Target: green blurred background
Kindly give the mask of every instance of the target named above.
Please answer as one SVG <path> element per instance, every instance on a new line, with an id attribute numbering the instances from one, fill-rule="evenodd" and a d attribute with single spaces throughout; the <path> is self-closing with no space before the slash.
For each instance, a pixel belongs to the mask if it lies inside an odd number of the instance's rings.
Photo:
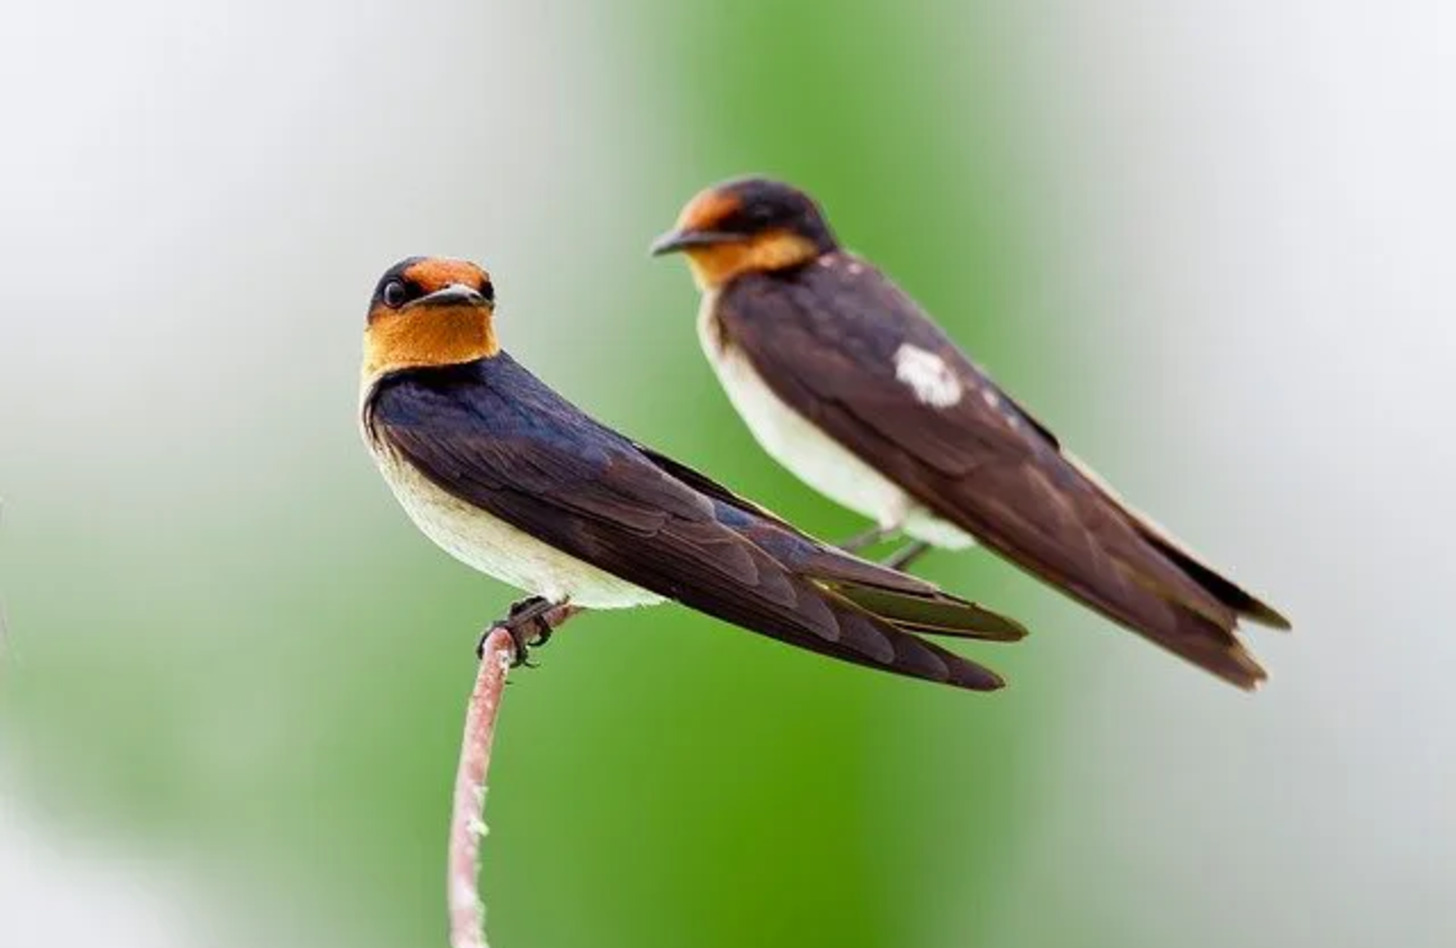
<path id="1" fill-rule="evenodd" d="M 442 945 L 444 829 L 476 634 L 514 594 L 464 569 L 415 532 L 375 474 L 355 430 L 358 340 L 369 290 L 384 267 L 412 252 L 475 257 L 494 272 L 505 346 L 552 384 L 600 417 L 832 538 L 863 527 L 767 461 L 728 407 L 696 347 L 693 290 L 679 262 L 649 262 L 644 247 L 699 187 L 735 173 L 766 171 L 812 190 L 845 240 L 889 269 L 1008 387 L 1139 502 L 1293 614 L 1301 634 L 1257 639 L 1274 681 L 1257 699 L 1221 687 L 979 554 L 931 556 L 927 575 L 1028 620 L 1038 633 L 1019 647 L 975 651 L 1013 683 L 992 698 L 953 693 L 810 658 L 675 608 L 577 619 L 509 686 L 494 765 L 483 881 L 495 945 L 1298 945 L 1451 944 L 1456 925 L 1438 883 L 1455 858 L 1449 688 L 1452 555 L 1431 525 L 1451 520 L 1449 426 L 1452 289 L 1431 208 L 1456 208 L 1449 176 L 1452 18 L 1438 5 L 1397 4 L 1374 22 L 1355 4 L 1093 4 L 493 3 L 142 3 L 15 10 L 0 85 L 9 145 L 0 160 L 7 303 L 0 311 L 0 604 L 0 944 L 53 946 L 105 934 L 109 945 Z"/>

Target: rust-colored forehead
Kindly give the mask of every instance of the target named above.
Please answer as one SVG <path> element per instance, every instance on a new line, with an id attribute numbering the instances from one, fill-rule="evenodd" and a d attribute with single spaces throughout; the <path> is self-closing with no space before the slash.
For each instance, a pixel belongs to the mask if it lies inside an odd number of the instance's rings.
<path id="1" fill-rule="evenodd" d="M 678 226 L 685 229 L 710 229 L 729 216 L 738 212 L 742 207 L 742 202 L 738 196 L 721 188 L 710 188 L 701 192 L 689 201 L 679 216 Z"/>
<path id="2" fill-rule="evenodd" d="M 476 264 L 462 260 L 431 258 L 414 263 L 404 271 L 404 276 L 428 293 L 433 292 L 453 284 L 458 284 L 477 289 L 481 288 L 490 281 L 488 274 Z"/>

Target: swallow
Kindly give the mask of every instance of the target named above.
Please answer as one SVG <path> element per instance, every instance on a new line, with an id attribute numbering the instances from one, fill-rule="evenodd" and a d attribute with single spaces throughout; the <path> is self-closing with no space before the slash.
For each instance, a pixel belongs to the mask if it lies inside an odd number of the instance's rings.
<path id="1" fill-rule="evenodd" d="M 874 527 L 845 545 L 852 550 L 901 533 L 912 541 L 888 563 L 902 568 L 930 546 L 957 550 L 978 542 L 1116 622 L 1239 687 L 1251 689 L 1267 676 L 1234 634 L 1241 618 L 1287 630 L 1287 619 L 1209 566 L 1159 526 L 1132 508 L 974 364 L 913 300 L 872 264 L 841 247 L 816 201 L 790 185 L 761 178 L 744 178 L 709 187 L 685 205 L 674 228 L 651 245 L 651 254 L 683 253 L 702 296 L 697 326 L 701 344 L 731 402 L 766 452 L 821 494 L 874 521 Z"/>
<path id="2" fill-rule="evenodd" d="M 593 420 L 510 357 L 499 345 L 494 326 L 496 295 L 488 273 L 469 261 L 412 257 L 387 270 L 370 299 L 364 335 L 360 414 L 363 439 L 393 493 L 420 530 L 457 560 L 534 596 L 512 608 L 512 621 L 557 609 L 615 609 L 677 602 L 735 625 L 813 652 L 876 669 L 973 690 L 992 690 L 1003 685 L 997 674 L 918 636 L 925 632 L 1003 643 L 1025 635 L 1022 625 L 919 580 L 864 561 L 807 536 L 773 514 L 687 467 Z"/>

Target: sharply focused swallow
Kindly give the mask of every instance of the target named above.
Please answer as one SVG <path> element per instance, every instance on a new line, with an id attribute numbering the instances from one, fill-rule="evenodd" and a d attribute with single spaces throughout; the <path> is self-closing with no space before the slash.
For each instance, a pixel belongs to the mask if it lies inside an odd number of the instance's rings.
<path id="1" fill-rule="evenodd" d="M 998 388 L 905 293 L 870 263 L 842 249 L 814 200 L 787 184 L 749 177 L 709 188 L 687 203 L 675 227 L 652 244 L 651 253 L 683 252 L 702 295 L 698 326 L 702 345 L 732 403 L 766 451 L 817 491 L 876 522 L 873 529 L 845 546 L 852 549 L 901 532 L 913 539 L 893 565 L 904 566 L 928 546 L 963 548 L 977 541 L 1122 625 L 1240 687 L 1253 688 L 1266 674 L 1233 634 L 1240 619 L 1288 629 L 1284 617 L 1208 566 L 1156 525 L 1129 507 L 1100 479 L 1062 447 L 1054 435 Z"/>
<path id="2" fill-rule="evenodd" d="M 386 481 L 418 527 L 440 547 L 470 566 L 536 596 L 512 609 L 514 620 L 523 621 L 556 606 L 603 609 L 652 605 L 670 600 L 798 647 L 861 665 L 974 690 L 993 690 L 1003 683 L 994 673 L 915 635 L 927 633 L 1009 642 L 1026 634 L 1019 624 L 925 583 L 826 546 L 693 470 L 628 439 L 595 421 L 541 382 L 500 348 L 493 326 L 495 293 L 487 273 L 470 262 L 412 257 L 384 273 L 368 306 L 361 388 L 361 420 L 364 438 Z"/>

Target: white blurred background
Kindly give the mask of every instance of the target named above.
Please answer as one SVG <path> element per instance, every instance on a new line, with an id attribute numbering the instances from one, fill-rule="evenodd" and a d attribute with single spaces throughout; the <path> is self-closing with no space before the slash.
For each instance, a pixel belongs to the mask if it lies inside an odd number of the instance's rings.
<path id="1" fill-rule="evenodd" d="M 1035 140 L 1053 190 L 1036 221 L 1047 239 L 1048 311 L 1098 314 L 1076 330 L 1102 366 L 1122 366 L 1122 375 L 1101 373 L 1094 403 L 1081 409 L 1092 430 L 1120 430 L 1120 452 L 1102 466 L 1126 494 L 1280 599 L 1296 622 L 1294 635 L 1257 637 L 1274 679 L 1255 701 L 1231 707 L 1222 695 L 1149 673 L 1128 684 L 1110 642 L 1086 657 L 1101 670 L 1071 701 L 1071 724 L 1057 758 L 1073 782 L 1097 788 L 1097 808 L 1050 822 L 1021 868 L 1024 885 L 1055 877 L 1008 925 L 1017 944 L 1058 911 L 1085 908 L 1089 877 L 1100 899 L 1112 887 L 1144 892 L 1140 910 L 1118 927 L 1120 944 L 1213 944 L 1235 938 L 1254 945 L 1441 945 L 1456 939 L 1456 920 L 1443 881 L 1456 860 L 1454 693 L 1445 685 L 1456 662 L 1456 608 L 1445 594 L 1456 577 L 1453 421 L 1456 417 L 1456 283 L 1452 261 L 1456 196 L 1456 8 L 1437 3 L 1186 3 L 1061 5 L 1032 31 Z"/>

